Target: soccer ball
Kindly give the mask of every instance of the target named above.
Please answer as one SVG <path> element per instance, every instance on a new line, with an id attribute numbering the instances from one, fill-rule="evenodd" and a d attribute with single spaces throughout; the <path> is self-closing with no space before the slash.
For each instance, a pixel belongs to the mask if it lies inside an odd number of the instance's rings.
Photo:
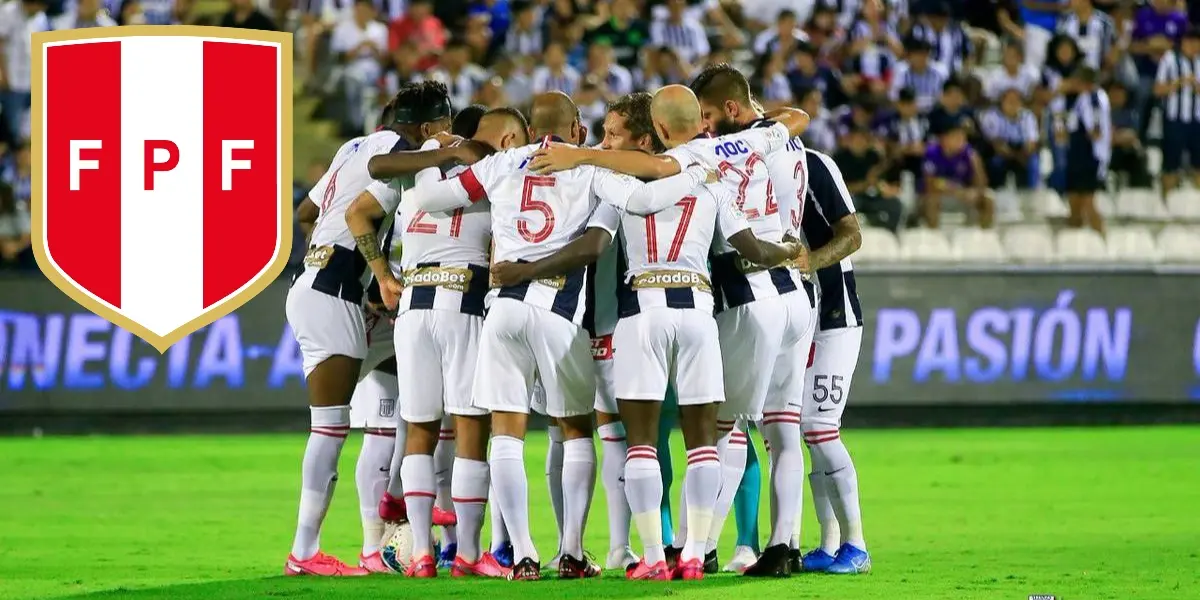
<path id="1" fill-rule="evenodd" d="M 381 548 L 381 557 L 384 563 L 392 570 L 403 575 L 411 562 L 413 543 L 412 529 L 408 522 L 397 524 L 387 524 Z"/>

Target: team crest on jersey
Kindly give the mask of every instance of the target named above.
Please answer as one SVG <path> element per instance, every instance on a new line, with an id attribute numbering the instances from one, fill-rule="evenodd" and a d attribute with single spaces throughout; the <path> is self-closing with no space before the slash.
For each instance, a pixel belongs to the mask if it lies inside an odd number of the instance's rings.
<path id="1" fill-rule="evenodd" d="M 380 399 L 379 404 L 379 416 L 382 418 L 393 418 L 395 415 L 395 409 L 396 399 Z"/>
<path id="2" fill-rule="evenodd" d="M 285 268 L 292 242 L 292 43 L 290 34 L 209 27 L 171 26 L 134 26 L 34 33 L 32 37 L 32 245 L 39 267 L 59 289 L 88 309 L 164 352 L 175 342 L 239 308 L 279 276 Z"/>

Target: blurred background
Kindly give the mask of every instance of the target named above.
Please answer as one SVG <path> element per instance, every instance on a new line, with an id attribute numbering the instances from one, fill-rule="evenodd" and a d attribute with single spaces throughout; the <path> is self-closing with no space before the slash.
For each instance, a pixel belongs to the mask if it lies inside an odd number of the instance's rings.
<path id="1" fill-rule="evenodd" d="M 728 61 L 744 69 L 764 106 L 802 106 L 813 118 L 806 143 L 836 157 L 864 224 L 862 249 L 854 256 L 867 330 L 855 386 L 856 405 L 1054 406 L 1065 419 L 1120 413 L 1123 418 L 1150 418 L 1145 408 L 1156 404 L 1170 420 L 1200 396 L 1200 188 L 1200 93 L 1199 1 L 1171 0 L 414 0 L 9 0 L 0 7 L 0 278 L 0 412 L 14 430 L 54 418 L 84 428 L 99 413 L 184 411 L 196 422 L 219 409 L 258 410 L 303 418 L 299 355 L 281 312 L 287 282 L 280 282 L 244 308 L 160 355 L 141 342 L 81 309 L 40 278 L 29 249 L 29 32 L 127 24 L 200 24 L 295 32 L 295 200 L 301 201 L 342 141 L 373 130 L 380 109 L 401 83 L 430 77 L 448 84 L 454 105 L 525 106 L 533 93 L 559 88 L 575 97 L 597 143 L 606 102 L 631 91 L 687 82 L 703 65 Z M 982 169 L 942 173 L 940 159 L 970 145 Z M 1080 169 L 1098 175 L 1095 193 L 1078 185 Z M 1080 118 L 1103 135 L 1078 138 Z M 950 182 L 949 188 L 926 184 L 926 173 Z M 897 407 L 884 421 L 913 417 Z M 1082 118 L 1078 98 L 1092 101 Z"/>

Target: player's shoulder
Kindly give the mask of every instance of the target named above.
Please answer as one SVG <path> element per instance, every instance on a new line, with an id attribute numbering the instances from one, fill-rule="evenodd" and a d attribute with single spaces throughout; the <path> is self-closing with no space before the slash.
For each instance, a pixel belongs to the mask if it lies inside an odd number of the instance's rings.
<path id="1" fill-rule="evenodd" d="M 363 138 L 362 146 L 368 148 L 372 155 L 382 153 L 415 149 L 397 133 L 391 130 L 384 129 L 369 134 Z"/>

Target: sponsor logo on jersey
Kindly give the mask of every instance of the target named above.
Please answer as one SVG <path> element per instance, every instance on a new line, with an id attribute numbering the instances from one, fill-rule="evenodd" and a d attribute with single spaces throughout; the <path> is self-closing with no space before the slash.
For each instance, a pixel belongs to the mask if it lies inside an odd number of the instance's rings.
<path id="1" fill-rule="evenodd" d="M 305 266 L 313 268 L 322 269 L 326 267 L 334 252 L 333 246 L 329 245 L 310 248 L 306 254 L 303 261 Z"/>
<path id="2" fill-rule="evenodd" d="M 557 276 L 550 278 L 534 279 L 533 282 L 544 286 L 560 290 L 564 288 L 566 284 L 566 276 Z"/>
<path id="3" fill-rule="evenodd" d="M 592 354 L 594 360 L 611 360 L 613 357 L 613 344 L 612 335 L 607 335 L 600 337 L 591 339 Z"/>
<path id="4" fill-rule="evenodd" d="M 473 272 L 466 268 L 460 267 L 420 267 L 404 272 L 404 284 L 409 287 L 436 286 L 460 292 L 466 292 L 473 277 Z"/>
<path id="5" fill-rule="evenodd" d="M 711 292 L 711 284 L 708 278 L 701 274 L 688 271 L 672 270 L 656 270 L 635 275 L 632 282 L 633 290 L 646 289 L 657 289 L 694 288 L 707 292 Z"/>

